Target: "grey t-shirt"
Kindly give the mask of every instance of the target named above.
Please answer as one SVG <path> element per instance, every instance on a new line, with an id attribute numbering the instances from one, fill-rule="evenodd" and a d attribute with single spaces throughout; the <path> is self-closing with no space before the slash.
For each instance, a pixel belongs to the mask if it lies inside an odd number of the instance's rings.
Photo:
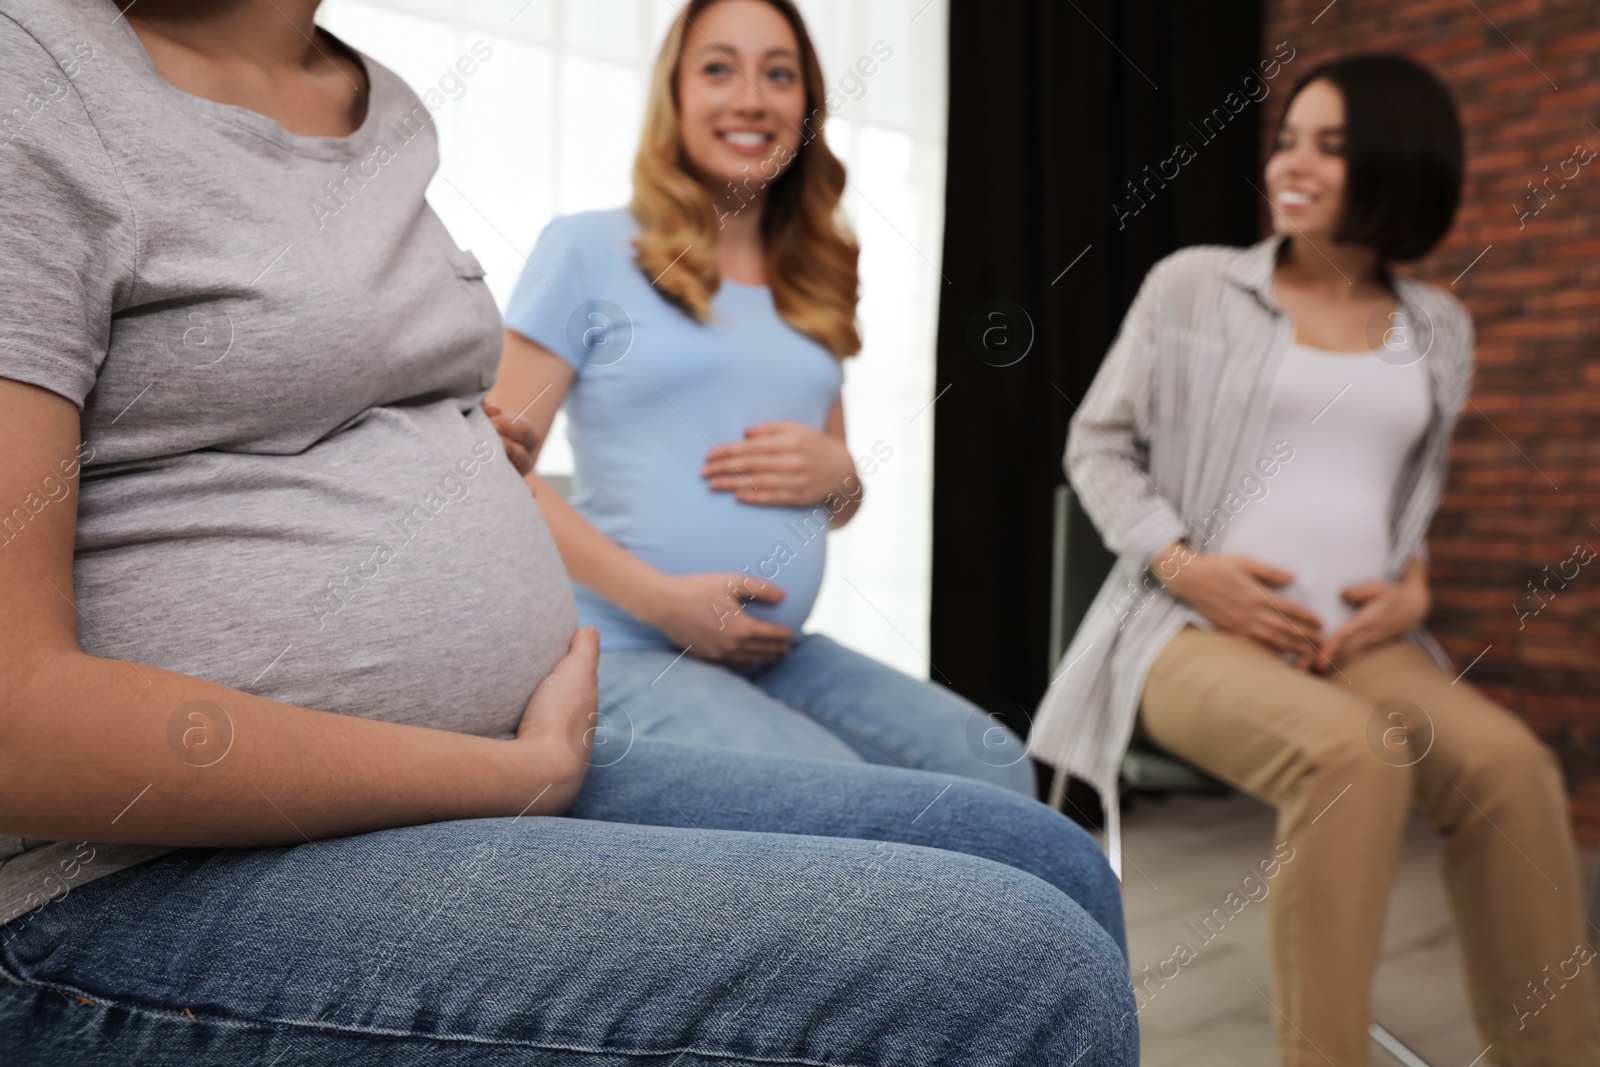
<path id="1" fill-rule="evenodd" d="M 478 404 L 495 377 L 501 345 L 500 317 L 475 256 L 457 247 L 423 196 L 438 163 L 431 113 L 397 76 L 363 56 L 371 91 L 365 121 L 349 138 L 295 136 L 260 114 L 187 94 L 164 80 L 111 0 L 0 0 L 0 375 L 57 392 L 82 408 L 82 453 L 38 474 L 39 491 L 0 510 L 0 553 L 31 536 L 42 508 L 60 506 L 64 476 L 82 462 L 73 574 L 81 648 L 95 656 L 157 666 L 293 705 L 495 737 L 511 737 L 533 689 L 565 650 L 577 622 L 570 587 L 541 514 Z M 170 848 L 0 838 L 0 924 L 17 918 L 62 892 Z M 174 708 L 173 758 L 204 762 L 220 750 L 182 741 L 192 719 Z"/>

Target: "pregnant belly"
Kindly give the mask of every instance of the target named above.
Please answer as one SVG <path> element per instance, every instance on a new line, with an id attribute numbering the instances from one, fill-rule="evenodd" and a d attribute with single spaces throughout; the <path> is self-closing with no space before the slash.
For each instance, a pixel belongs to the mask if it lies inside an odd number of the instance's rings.
<path id="1" fill-rule="evenodd" d="M 670 574 L 729 573 L 763 579 L 785 592 L 782 600 L 775 604 L 751 602 L 746 609 L 753 617 L 774 622 L 800 633 L 819 593 L 826 560 L 826 508 L 775 507 L 740 503 L 729 493 L 715 493 L 697 486 L 674 496 L 643 494 L 624 543 L 650 564 Z"/>
<path id="2" fill-rule="evenodd" d="M 196 452 L 159 467 L 84 480 L 74 577 L 81 611 L 80 644 L 91 654 L 146 663 L 298 706 L 496 737 L 510 737 L 534 688 L 565 651 L 576 622 L 571 593 L 555 547 L 524 484 L 500 452 L 494 429 L 476 408 L 464 417 L 452 400 L 428 406 L 374 409 L 360 422 L 294 456 Z"/>
<path id="3" fill-rule="evenodd" d="M 1311 609 L 1321 619 L 1324 635 L 1332 634 L 1355 609 L 1342 598 L 1343 589 L 1382 577 L 1388 549 L 1388 534 L 1381 515 L 1348 513 L 1315 521 L 1302 509 L 1277 508 L 1272 515 L 1250 516 L 1248 507 L 1228 532 L 1223 551 L 1249 556 L 1292 573 L 1294 581 L 1278 590 L 1282 595 Z"/>

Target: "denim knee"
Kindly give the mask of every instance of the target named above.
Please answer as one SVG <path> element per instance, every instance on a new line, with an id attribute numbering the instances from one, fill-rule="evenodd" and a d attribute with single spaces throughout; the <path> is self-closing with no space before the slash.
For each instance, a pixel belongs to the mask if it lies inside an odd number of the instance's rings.
<path id="1" fill-rule="evenodd" d="M 981 880 L 966 886 L 957 877 L 946 880 L 948 916 L 941 925 L 952 956 L 952 973 L 945 979 L 946 990 L 929 993 L 931 997 L 982 998 L 979 1014 L 993 1023 L 981 1032 L 942 1035 L 947 1044 L 919 1062 L 1110 1067 L 1139 1063 L 1137 1008 L 1124 952 L 1101 926 L 1053 887 L 1023 871 L 974 859 Z"/>
<path id="2" fill-rule="evenodd" d="M 1120 884 L 1100 846 L 1085 830 L 1047 805 L 996 786 L 960 778 L 949 778 L 937 801 L 916 819 L 925 836 L 923 843 L 978 855 L 1035 875 L 1070 897 L 1105 930 L 1126 957 L 1126 942 Z"/>

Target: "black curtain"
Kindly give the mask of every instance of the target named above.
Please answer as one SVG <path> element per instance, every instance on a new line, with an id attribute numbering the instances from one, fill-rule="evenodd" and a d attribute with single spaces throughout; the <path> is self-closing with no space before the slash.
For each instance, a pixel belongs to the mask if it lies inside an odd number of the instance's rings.
<path id="1" fill-rule="evenodd" d="M 1291 61 L 1266 80 L 1260 62 L 1277 47 L 1260 41 L 1260 2 L 1203 3 L 1184 0 L 950 0 L 948 169 L 935 414 L 931 651 L 932 677 L 1003 717 L 1022 733 L 1049 680 L 1048 645 L 1053 494 L 1065 478 L 1061 465 L 1067 427 L 1148 267 L 1167 252 L 1195 243 L 1248 244 L 1256 240 L 1263 209 L 1258 154 L 1262 100 L 1287 92 L 1298 72 Z"/>

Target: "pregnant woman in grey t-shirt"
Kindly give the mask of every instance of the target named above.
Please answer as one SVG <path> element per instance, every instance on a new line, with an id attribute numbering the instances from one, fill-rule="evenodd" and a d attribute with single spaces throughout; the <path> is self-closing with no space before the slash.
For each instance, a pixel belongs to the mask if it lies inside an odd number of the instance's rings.
<path id="1" fill-rule="evenodd" d="M 736 1062 L 1133 1064 L 1138 1048 L 1116 882 L 1090 838 L 1042 805 L 980 783 L 890 768 L 714 754 L 639 737 L 590 764 L 596 640 L 582 630 L 548 529 L 480 404 L 494 378 L 501 326 L 475 257 L 457 248 L 423 197 L 438 160 L 428 106 L 389 72 L 314 26 L 315 0 L 143 1 L 123 14 L 108 0 L 0 0 L 0 124 L 0 835 L 0 1063 L 202 1062 L 299 1064 Z M 494 52 L 478 41 L 456 63 L 463 70 Z"/>

